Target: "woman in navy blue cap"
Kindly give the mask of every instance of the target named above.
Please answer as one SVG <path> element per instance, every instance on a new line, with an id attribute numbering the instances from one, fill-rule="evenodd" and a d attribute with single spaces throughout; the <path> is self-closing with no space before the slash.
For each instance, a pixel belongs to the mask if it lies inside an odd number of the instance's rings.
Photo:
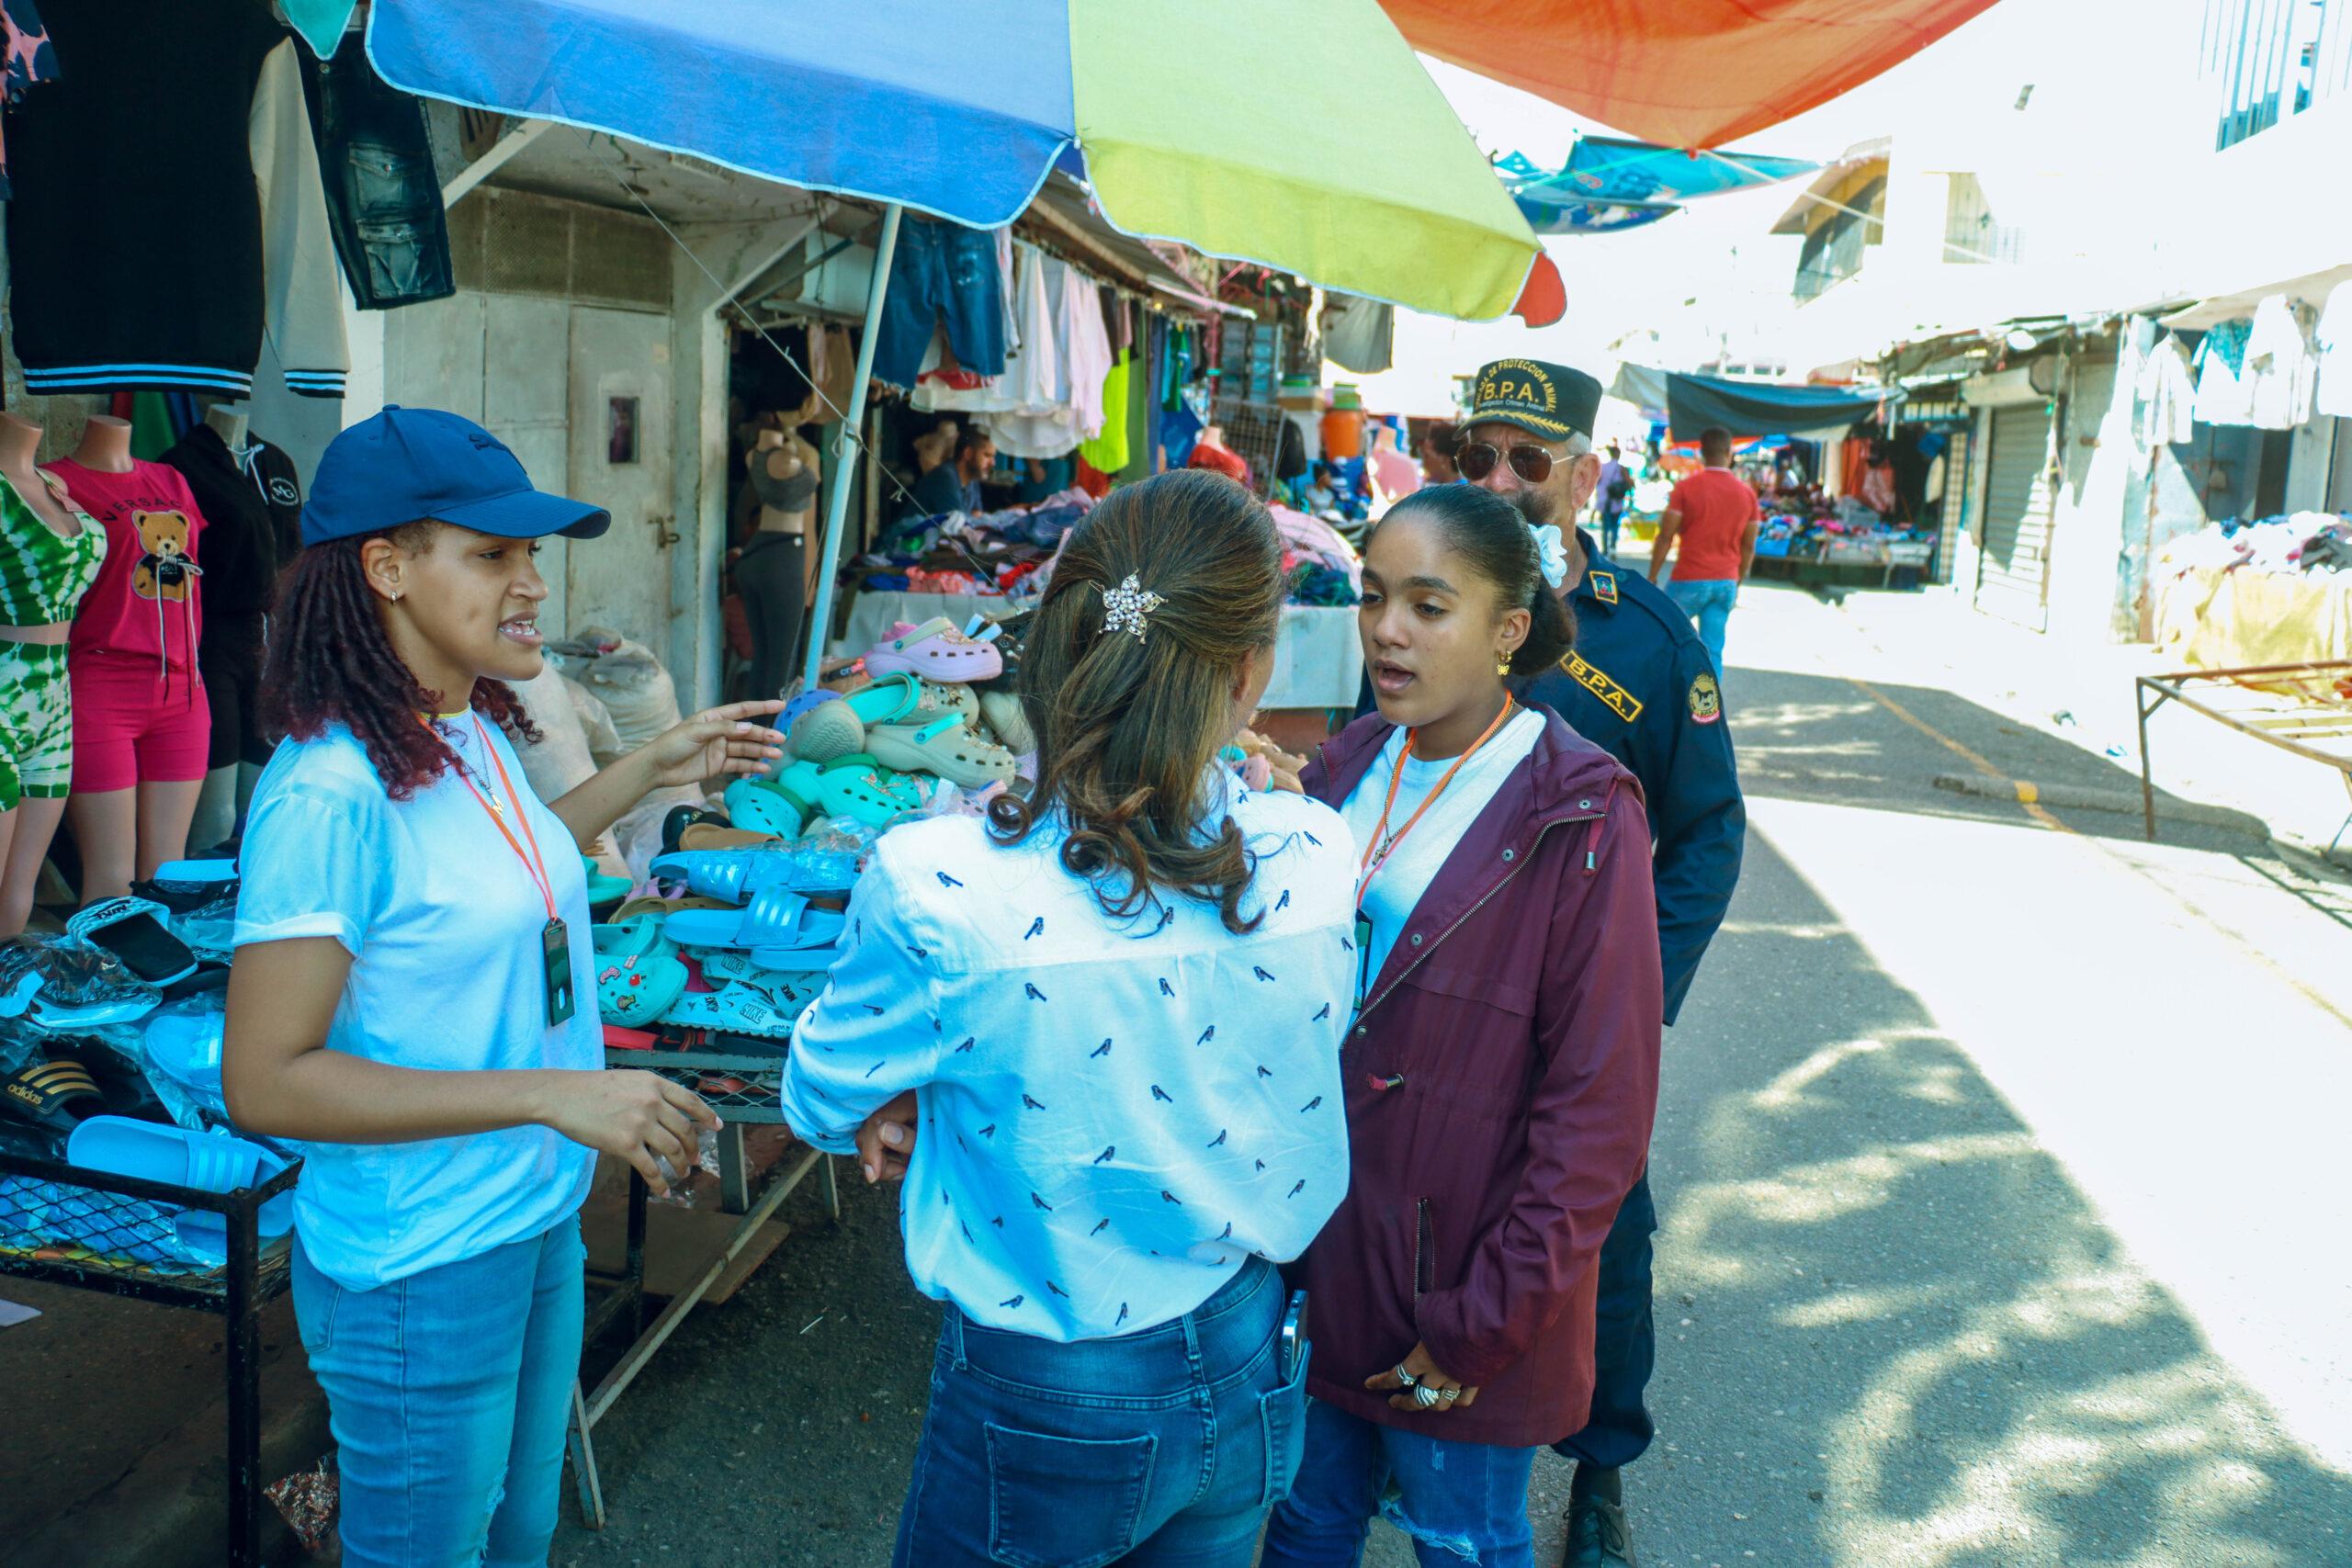
<path id="1" fill-rule="evenodd" d="M 231 1114 L 243 1129 L 305 1143 L 292 1278 L 298 1320 L 340 1448 L 344 1561 L 355 1566 L 545 1563 L 557 1517 L 566 1419 L 583 1331 L 583 1256 L 577 1218 L 598 1151 L 624 1158 L 662 1190 L 659 1160 L 686 1170 L 714 1112 L 695 1095 L 649 1073 L 604 1070 L 583 870 L 578 852 L 651 789 L 751 771 L 779 753 L 782 738 L 758 723 L 781 705 L 756 702 L 705 711 L 549 804 L 533 796 L 513 747 L 535 733 L 511 686 L 541 671 L 539 539 L 599 536 L 611 521 L 601 508 L 536 491 L 513 454 L 481 427 L 447 412 L 391 408 L 337 436 L 322 458 L 272 627 L 264 696 L 273 727 L 288 735 L 257 786 L 246 835 L 222 1076 Z"/>

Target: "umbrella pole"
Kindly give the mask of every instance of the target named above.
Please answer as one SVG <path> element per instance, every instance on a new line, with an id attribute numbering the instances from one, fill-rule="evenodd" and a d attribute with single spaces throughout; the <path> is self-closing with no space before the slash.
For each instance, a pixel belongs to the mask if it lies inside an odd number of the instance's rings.
<path id="1" fill-rule="evenodd" d="M 854 383 L 837 442 L 835 474 L 829 502 L 805 671 L 805 689 L 814 690 L 818 683 L 831 626 L 846 511 L 883 307 L 904 209 L 894 202 L 886 207 L 876 247 L 865 322 L 855 364 Z"/>

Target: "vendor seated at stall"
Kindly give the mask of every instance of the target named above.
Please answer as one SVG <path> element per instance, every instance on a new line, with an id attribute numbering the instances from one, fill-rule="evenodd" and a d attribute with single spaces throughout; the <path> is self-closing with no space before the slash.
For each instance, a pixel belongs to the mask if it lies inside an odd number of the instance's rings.
<path id="1" fill-rule="evenodd" d="M 933 516 L 957 511 L 978 515 L 983 509 L 981 478 L 990 470 L 996 460 L 996 449 L 989 433 L 973 426 L 958 435 L 954 461 L 936 466 L 923 475 L 914 491 L 919 515 Z"/>

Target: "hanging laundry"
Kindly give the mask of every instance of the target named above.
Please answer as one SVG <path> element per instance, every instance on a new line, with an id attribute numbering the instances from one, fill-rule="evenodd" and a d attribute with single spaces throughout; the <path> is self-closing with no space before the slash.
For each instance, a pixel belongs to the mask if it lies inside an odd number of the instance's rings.
<path id="1" fill-rule="evenodd" d="M 2317 373 L 2315 412 L 2331 417 L 2352 418 L 2352 282 L 2337 284 L 2328 297 L 2313 333 Z"/>
<path id="2" fill-rule="evenodd" d="M 7 236 L 13 326 L 28 391 L 37 395 L 151 387 L 246 396 L 266 334 L 294 393 L 340 399 L 348 365 L 339 279 L 293 38 L 249 0 L 43 0 L 43 17 L 66 73 L 17 107 L 9 145 L 15 193 Z"/>
<path id="3" fill-rule="evenodd" d="M 2253 423 L 2250 389 L 2243 376 L 2252 322 L 2244 318 L 2218 324 L 2206 333 L 2195 354 L 2198 385 L 2194 412 L 2195 419 L 2211 424 L 2245 425 Z"/>
<path id="4" fill-rule="evenodd" d="M 1102 473 L 1115 477 L 1129 466 L 1130 455 L 1128 408 L 1134 358 L 1131 353 L 1122 351 L 1104 378 L 1102 393 L 1103 418 L 1100 434 L 1080 446 L 1080 458 Z"/>
<path id="5" fill-rule="evenodd" d="M 2286 430 L 2302 424 L 2311 418 L 2317 368 L 2301 309 L 2285 296 L 2274 295 L 2260 300 L 2250 325 L 2244 371 L 2251 424 L 2263 429 Z"/>
<path id="6" fill-rule="evenodd" d="M 892 387 L 912 388 L 933 333 L 943 325 L 958 364 L 978 376 L 1001 376 L 1008 348 L 996 233 L 944 221 L 909 218 L 901 225 L 884 297 L 873 366 L 874 378 Z"/>
<path id="7" fill-rule="evenodd" d="M 306 95 L 319 143 L 321 170 L 335 247 L 359 309 L 383 310 L 449 297 L 456 289 L 444 200 L 430 146 L 423 101 L 383 82 L 367 58 L 364 29 L 346 32 L 330 58 L 303 55 Z"/>
<path id="8" fill-rule="evenodd" d="M 58 79 L 60 73 L 57 56 L 33 0 L 0 0 L 0 42 L 5 42 L 5 56 L 0 58 L 0 97 L 7 107 L 17 104 L 30 86 Z M 6 199 L 10 193 L 5 150 L 0 148 L 0 199 Z"/>
<path id="9" fill-rule="evenodd" d="M 1348 370 L 1363 374 L 1376 374 L 1389 370 L 1393 365 L 1394 308 L 1387 303 L 1357 296 L 1338 296 L 1324 318 L 1324 357 Z"/>
<path id="10" fill-rule="evenodd" d="M 2168 333 L 2146 351 L 2134 381 L 2135 438 L 2142 448 L 2192 440 L 2197 389 L 2190 352 L 2184 339 L 2176 333 Z"/>

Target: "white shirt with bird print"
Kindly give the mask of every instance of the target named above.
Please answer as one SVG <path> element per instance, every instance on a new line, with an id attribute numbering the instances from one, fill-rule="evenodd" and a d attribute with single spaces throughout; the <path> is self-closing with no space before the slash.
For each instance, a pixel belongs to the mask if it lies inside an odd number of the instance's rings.
<path id="1" fill-rule="evenodd" d="M 1206 834 L 1237 822 L 1257 865 L 1241 913 L 1263 918 L 1250 934 L 1229 932 L 1212 906 L 1164 895 L 1131 921 L 1107 916 L 1090 885 L 1060 865 L 1065 831 L 1050 821 L 1017 846 L 996 844 L 978 818 L 946 818 L 897 829 L 881 840 L 852 898 L 850 942 L 821 997 L 798 1020 L 781 1093 L 786 1120 L 814 1146 L 847 1155 L 863 1119 L 905 1089 L 918 1089 L 918 1133 L 901 1201 L 908 1269 L 919 1289 L 985 1325 L 1063 1342 L 1129 1334 L 1180 1317 L 1204 1303 L 1254 1254 L 1283 1261 L 1303 1252 L 1342 1199 L 1350 1174 L 1340 1057 L 1357 968 L 1351 896 L 1356 858 L 1349 829 L 1329 807 L 1292 795 L 1248 791 L 1219 770 Z"/>

